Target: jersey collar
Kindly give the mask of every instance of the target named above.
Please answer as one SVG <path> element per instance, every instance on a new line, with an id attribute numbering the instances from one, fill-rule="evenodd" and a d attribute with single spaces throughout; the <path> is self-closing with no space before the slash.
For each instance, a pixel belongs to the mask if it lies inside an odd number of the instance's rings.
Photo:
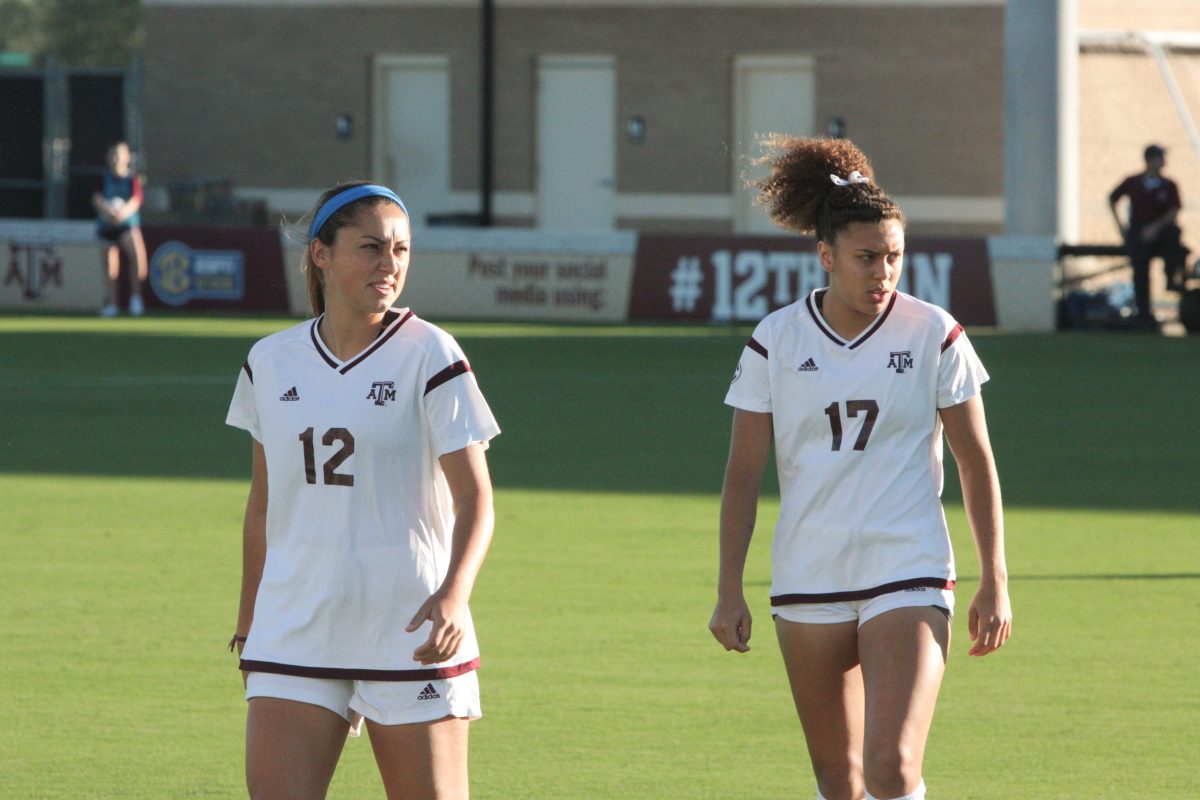
<path id="1" fill-rule="evenodd" d="M 814 323 L 822 333 L 835 343 L 849 350 L 853 350 L 857 348 L 879 329 L 890 314 L 895 305 L 899 293 L 894 291 L 886 307 L 867 328 L 854 339 L 847 342 L 835 333 L 821 315 L 819 307 L 828 288 L 822 288 L 813 290 L 806 299 L 806 307 Z"/>
<path id="2" fill-rule="evenodd" d="M 318 330 L 323 314 L 314 319 L 310 325 L 310 337 L 318 354 L 330 367 L 344 374 L 363 361 L 386 343 L 400 328 L 407 321 L 414 316 L 414 312 L 408 309 L 389 309 L 385 314 L 377 337 L 369 346 L 346 362 L 341 362 L 330 352 L 321 339 Z"/>

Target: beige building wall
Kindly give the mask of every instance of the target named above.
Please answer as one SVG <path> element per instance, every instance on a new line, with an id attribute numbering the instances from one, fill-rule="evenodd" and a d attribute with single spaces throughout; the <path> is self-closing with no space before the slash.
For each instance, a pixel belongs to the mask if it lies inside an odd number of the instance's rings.
<path id="1" fill-rule="evenodd" d="M 1108 204 L 1108 194 L 1121 180 L 1144 169 L 1143 149 L 1153 141 L 1168 149 L 1165 173 L 1179 184 L 1184 206 L 1180 221 L 1190 248 L 1200 248 L 1200 159 L 1192 149 L 1181 120 L 1152 58 L 1142 53 L 1092 51 L 1082 53 L 1080 76 L 1080 239 L 1088 243 L 1120 242 Z M 1170 56 L 1173 71 L 1194 116 L 1200 111 L 1200 53 Z"/>
<path id="2" fill-rule="evenodd" d="M 732 163 L 732 67 L 738 55 L 800 54 L 816 61 L 816 121 L 819 133 L 832 116 L 845 119 L 848 134 L 872 157 L 884 188 L 920 211 L 910 215 L 913 233 L 974 234 L 998 232 L 1003 223 L 1003 2 L 895 2 L 638 3 L 564 3 L 497 4 L 494 189 L 503 197 L 528 198 L 536 191 L 536 64 L 540 54 L 606 54 L 616 58 L 618 210 L 623 197 L 662 195 L 699 199 L 708 209 L 729 201 L 736 168 Z M 236 185 L 304 195 L 347 178 L 370 177 L 371 59 L 377 55 L 444 54 L 451 60 L 452 191 L 466 193 L 479 190 L 479 17 L 477 3 L 365 5 L 292 3 L 251 0 L 202 5 L 186 0 L 145 0 L 144 158 L 152 180 L 160 185 L 193 177 L 228 177 Z M 730 215 L 619 215 L 618 225 L 653 230 L 730 231 Z M 647 123 L 644 143 L 634 144 L 624 134 L 624 121 L 636 114 Z M 345 112 L 355 120 L 353 137 L 337 139 L 334 121 Z M 528 212 L 503 216 L 501 222 L 532 224 Z"/>
<path id="3" fill-rule="evenodd" d="M 1078 25 L 1084 29 L 1109 29 L 1172 30 L 1197 29 L 1197 21 L 1200 17 L 1200 5 L 1194 0 L 1076 0 L 1078 4 Z"/>
<path id="4" fill-rule="evenodd" d="M 381 7 L 307 6 L 255 3 L 239 5 L 158 4 L 151 0 L 144 7 L 144 161 L 157 183 L 196 177 L 226 176 L 238 184 L 272 188 L 321 187 L 367 175 L 370 162 L 370 60 L 375 53 L 449 54 L 457 113 L 463 121 L 452 130 L 453 152 L 467 174 L 455 174 L 456 183 L 472 180 L 474 165 L 465 158 L 474 145 L 477 101 L 477 15 L 466 9 L 404 8 L 403 13 Z M 336 119 L 348 112 L 355 123 L 352 138 L 340 141 L 335 133 Z"/>
<path id="5" fill-rule="evenodd" d="M 1200 3 L 1195 0 L 1079 0 L 1079 27 L 1082 42 L 1079 73 L 1080 157 L 1080 240 L 1088 243 L 1119 242 L 1119 237 L 1108 207 L 1107 194 L 1125 177 L 1143 170 L 1142 149 L 1153 141 L 1167 148 L 1166 174 L 1179 184 L 1184 206 L 1180 219 L 1186 245 L 1200 252 L 1200 155 L 1194 150 L 1159 67 L 1151 55 L 1135 47 L 1118 47 L 1089 44 L 1089 33 L 1101 31 L 1169 32 L 1182 41 L 1188 33 L 1200 43 Z M 1167 47 L 1167 62 L 1194 124 L 1200 124 L 1200 47 Z"/>

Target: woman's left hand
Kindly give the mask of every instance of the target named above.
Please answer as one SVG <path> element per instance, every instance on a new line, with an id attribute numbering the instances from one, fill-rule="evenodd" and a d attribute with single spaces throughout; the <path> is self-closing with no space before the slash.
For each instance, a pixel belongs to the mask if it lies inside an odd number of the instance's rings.
<path id="1" fill-rule="evenodd" d="M 445 596 L 439 591 L 430 596 L 421 606 L 405 629 L 409 633 L 416 631 L 427 621 L 432 623 L 429 636 L 425 642 L 414 650 L 412 658 L 421 664 L 432 664 L 449 660 L 458 652 L 466 631 L 466 605 Z"/>
<path id="2" fill-rule="evenodd" d="M 970 605 L 968 613 L 968 635 L 974 643 L 968 651 L 969 656 L 984 656 L 1000 648 L 1011 635 L 1012 623 L 1012 609 L 1007 590 L 1003 585 L 985 581 L 981 584 Z"/>

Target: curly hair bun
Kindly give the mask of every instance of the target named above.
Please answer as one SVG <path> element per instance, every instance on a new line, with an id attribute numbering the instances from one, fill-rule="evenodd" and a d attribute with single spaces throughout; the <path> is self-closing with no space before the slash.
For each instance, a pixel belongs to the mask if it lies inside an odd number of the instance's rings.
<path id="1" fill-rule="evenodd" d="M 756 203 L 765 207 L 771 220 L 782 227 L 803 234 L 816 233 L 823 241 L 851 222 L 901 218 L 898 206 L 874 183 L 874 171 L 866 155 L 848 139 L 824 137 L 803 138 L 771 133 L 761 140 L 763 155 L 754 163 L 769 166 L 770 175 L 753 184 L 758 190 Z M 859 173 L 867 182 L 844 182 L 855 172 Z M 843 181 L 837 184 L 830 176 L 838 176 Z"/>

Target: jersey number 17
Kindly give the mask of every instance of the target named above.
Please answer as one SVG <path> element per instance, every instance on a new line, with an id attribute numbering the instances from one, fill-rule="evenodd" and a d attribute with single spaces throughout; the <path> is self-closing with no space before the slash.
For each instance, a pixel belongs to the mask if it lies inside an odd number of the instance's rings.
<path id="1" fill-rule="evenodd" d="M 866 417 L 861 427 L 853 448 L 856 452 L 865 450 L 879 412 L 879 406 L 875 400 L 851 400 L 845 402 L 847 418 L 855 418 L 862 412 L 866 412 Z M 839 403 L 834 402 L 824 409 L 824 413 L 828 416 L 832 434 L 832 451 L 840 451 L 842 442 L 842 424 Z"/>

